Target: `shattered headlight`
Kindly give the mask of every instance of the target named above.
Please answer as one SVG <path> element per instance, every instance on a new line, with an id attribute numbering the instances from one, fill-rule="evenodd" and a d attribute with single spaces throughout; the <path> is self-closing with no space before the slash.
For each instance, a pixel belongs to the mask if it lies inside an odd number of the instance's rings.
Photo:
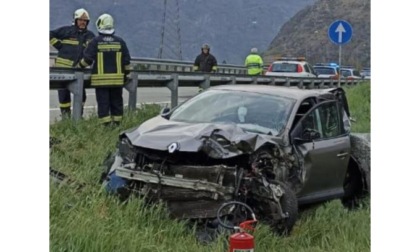
<path id="1" fill-rule="evenodd" d="M 119 143 L 118 147 L 119 151 L 120 154 L 123 159 L 123 164 L 132 163 L 134 163 L 136 159 L 137 155 L 135 148 L 130 142 L 128 139 L 129 138 L 123 138 Z"/>

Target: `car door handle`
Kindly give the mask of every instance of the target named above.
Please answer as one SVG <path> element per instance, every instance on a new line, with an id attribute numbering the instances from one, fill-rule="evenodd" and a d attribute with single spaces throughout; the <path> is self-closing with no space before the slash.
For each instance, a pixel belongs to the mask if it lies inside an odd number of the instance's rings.
<path id="1" fill-rule="evenodd" d="M 347 152 L 343 152 L 338 154 L 337 155 L 338 158 L 343 158 L 349 154 Z"/>

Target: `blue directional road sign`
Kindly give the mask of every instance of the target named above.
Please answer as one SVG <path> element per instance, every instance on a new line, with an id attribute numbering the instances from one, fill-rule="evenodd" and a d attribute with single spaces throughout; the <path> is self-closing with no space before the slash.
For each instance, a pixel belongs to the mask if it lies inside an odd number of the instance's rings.
<path id="1" fill-rule="evenodd" d="M 352 36 L 352 27 L 347 21 L 341 20 L 335 20 L 330 26 L 328 32 L 330 40 L 334 43 L 340 45 L 344 44 L 350 41 L 350 40 Z"/>

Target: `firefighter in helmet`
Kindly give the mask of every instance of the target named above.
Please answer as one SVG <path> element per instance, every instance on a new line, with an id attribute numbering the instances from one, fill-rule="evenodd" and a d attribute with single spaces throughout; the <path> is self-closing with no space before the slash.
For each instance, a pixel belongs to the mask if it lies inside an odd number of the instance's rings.
<path id="1" fill-rule="evenodd" d="M 87 29 L 90 20 L 88 12 L 82 8 L 75 10 L 73 18 L 73 25 L 69 26 L 64 26 L 54 30 L 50 31 L 50 44 L 58 50 L 58 55 L 56 59 L 55 66 L 69 68 L 76 67 L 83 55 L 83 51 L 91 40 L 95 37 L 94 33 Z M 69 89 L 60 89 L 58 91 L 59 101 L 61 113 L 63 118 L 70 117 L 71 113 L 71 95 Z M 83 104 L 86 100 L 86 93 L 83 89 Z"/>
<path id="2" fill-rule="evenodd" d="M 86 67 L 93 64 L 91 78 L 91 86 L 95 88 L 98 110 L 98 115 L 100 122 L 104 125 L 119 125 L 122 119 L 123 113 L 123 87 L 130 69 L 130 63 L 131 57 L 125 41 L 121 38 L 115 35 L 114 25 L 114 21 L 112 16 L 108 14 L 102 14 L 97 20 L 96 25 L 99 35 L 92 40 L 88 45 L 85 51 L 82 59 L 79 63 L 79 67 Z"/>
<path id="3" fill-rule="evenodd" d="M 194 71 L 209 72 L 216 72 L 217 70 L 217 61 L 215 57 L 211 54 L 210 53 L 210 46 L 206 43 L 202 45 L 201 50 L 201 54 L 200 54 L 196 57 L 195 62 L 193 68 Z"/>

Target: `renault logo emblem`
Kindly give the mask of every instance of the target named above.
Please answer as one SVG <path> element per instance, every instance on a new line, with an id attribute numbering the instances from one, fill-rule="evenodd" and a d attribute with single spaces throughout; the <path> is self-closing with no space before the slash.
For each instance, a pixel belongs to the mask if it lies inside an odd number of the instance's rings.
<path id="1" fill-rule="evenodd" d="M 173 143 L 171 143 L 168 147 L 168 152 L 171 153 L 172 153 L 179 149 L 179 144 L 175 142 Z"/>

